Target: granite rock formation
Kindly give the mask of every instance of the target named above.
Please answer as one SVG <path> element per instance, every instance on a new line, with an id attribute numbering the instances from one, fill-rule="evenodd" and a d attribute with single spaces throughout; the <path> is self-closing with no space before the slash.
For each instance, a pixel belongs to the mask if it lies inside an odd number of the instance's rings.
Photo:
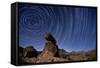
<path id="1" fill-rule="evenodd" d="M 67 52 L 66 50 L 58 48 L 56 40 L 50 33 L 46 33 L 45 36 L 45 41 L 46 39 L 45 45 L 43 49 L 43 51 L 37 51 L 33 46 L 29 46 L 25 48 L 19 47 L 18 46 L 19 53 L 19 57 L 18 57 L 20 65 L 21 64 L 27 64 L 42 63 L 57 62 L 74 61 L 90 60 L 96 60 L 97 58 L 96 53 L 96 49 L 91 50 L 87 52 L 81 51 L 76 52 L 72 51 L 73 52 Z"/>
<path id="2" fill-rule="evenodd" d="M 58 47 L 56 43 L 56 41 L 53 36 L 49 33 L 46 33 L 45 36 L 46 41 L 45 46 L 41 55 L 43 57 L 58 57 L 59 55 L 58 51 Z"/>
<path id="3" fill-rule="evenodd" d="M 46 33 L 45 35 L 45 39 L 46 41 L 45 46 L 42 52 L 38 57 L 39 61 L 37 62 L 54 62 L 52 61 L 57 60 L 60 59 L 56 57 L 59 57 L 59 50 L 58 52 L 59 49 L 56 43 L 56 41 L 54 37 L 49 33 Z"/>
<path id="4" fill-rule="evenodd" d="M 36 49 L 34 47 L 30 46 L 29 46 L 25 48 L 24 47 L 23 53 L 25 58 L 26 57 L 30 58 L 33 57 L 37 57 L 38 53 Z"/>

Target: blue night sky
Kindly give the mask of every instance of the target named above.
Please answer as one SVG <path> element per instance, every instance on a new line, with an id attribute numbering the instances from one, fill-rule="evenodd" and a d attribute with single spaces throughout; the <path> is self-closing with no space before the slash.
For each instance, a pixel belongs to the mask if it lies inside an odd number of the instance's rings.
<path id="1" fill-rule="evenodd" d="M 73 7 L 55 6 L 48 6 L 27 4 L 19 4 L 18 8 L 19 16 L 19 46 L 25 47 L 30 45 L 37 49 L 38 50 L 42 50 L 44 48 L 45 44 L 44 34 L 47 32 L 50 32 L 54 37 L 57 41 L 57 44 L 59 48 L 63 48 L 64 49 L 67 51 L 78 51 L 82 50 L 86 51 L 91 49 L 95 49 L 96 47 L 96 11 L 97 13 L 96 8 L 82 7 Z"/>

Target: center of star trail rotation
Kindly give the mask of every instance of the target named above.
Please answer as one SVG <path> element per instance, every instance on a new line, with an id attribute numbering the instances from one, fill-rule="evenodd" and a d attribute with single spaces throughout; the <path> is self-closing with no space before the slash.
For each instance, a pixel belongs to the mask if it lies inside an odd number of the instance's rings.
<path id="1" fill-rule="evenodd" d="M 89 50 L 95 48 L 96 48 L 96 10 L 95 8 L 75 7 L 70 7 L 50 6 L 36 5 L 22 4 L 18 6 L 19 12 L 19 45 L 23 47 L 30 45 L 34 46 L 37 49 L 41 51 L 45 44 L 44 35 L 47 32 L 51 33 L 55 38 L 57 41 L 57 45 L 61 48 L 63 48 L 69 51 L 85 50 Z"/>

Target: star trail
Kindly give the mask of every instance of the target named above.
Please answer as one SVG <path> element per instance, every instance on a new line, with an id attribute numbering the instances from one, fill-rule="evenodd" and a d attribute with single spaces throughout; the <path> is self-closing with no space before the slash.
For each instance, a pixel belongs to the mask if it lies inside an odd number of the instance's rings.
<path id="1" fill-rule="evenodd" d="M 21 4 L 18 6 L 19 18 L 19 46 L 25 47 L 31 45 L 35 47 L 36 49 L 41 50 L 42 50 L 45 44 L 44 34 L 47 32 L 49 32 L 54 36 L 57 41 L 58 48 L 59 47 L 65 49 L 67 51 L 73 51 L 84 50 L 88 50 L 96 48 L 96 11 L 97 13 L 96 8 L 84 7 L 73 7 L 61 6 L 43 5 L 24 4 L 23 4 Z"/>

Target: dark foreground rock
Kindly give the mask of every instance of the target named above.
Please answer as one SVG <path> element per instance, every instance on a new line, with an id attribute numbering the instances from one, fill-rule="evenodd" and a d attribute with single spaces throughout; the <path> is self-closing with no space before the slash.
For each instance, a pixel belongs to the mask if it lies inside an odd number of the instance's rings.
<path id="1" fill-rule="evenodd" d="M 56 42 L 55 38 L 49 33 L 46 33 L 45 35 L 45 39 L 46 41 L 45 46 L 42 52 L 38 57 L 38 61 L 39 60 L 38 62 L 50 62 L 52 61 L 52 63 L 55 59 L 56 61 L 55 57 L 59 57 L 59 51 L 57 50 L 59 50 L 57 45 Z"/>
<path id="2" fill-rule="evenodd" d="M 66 50 L 58 48 L 57 42 L 55 38 L 49 33 L 46 33 L 45 36 L 45 41 L 46 39 L 45 45 L 43 49 L 43 51 L 37 51 L 33 46 L 29 46 L 25 48 L 19 47 L 18 46 L 19 53 L 18 57 L 20 65 L 21 64 L 27 64 L 42 63 L 57 62 L 66 62 L 69 61 L 67 62 L 71 61 L 75 61 L 90 60 L 96 60 L 97 58 L 96 53 L 96 49 L 91 50 L 87 52 L 82 51 L 74 52 L 67 52 Z"/>
<path id="3" fill-rule="evenodd" d="M 38 53 L 36 49 L 32 46 L 27 46 L 29 47 L 24 48 L 23 53 L 25 58 L 26 57 L 30 58 L 33 57 L 37 57 Z"/>

